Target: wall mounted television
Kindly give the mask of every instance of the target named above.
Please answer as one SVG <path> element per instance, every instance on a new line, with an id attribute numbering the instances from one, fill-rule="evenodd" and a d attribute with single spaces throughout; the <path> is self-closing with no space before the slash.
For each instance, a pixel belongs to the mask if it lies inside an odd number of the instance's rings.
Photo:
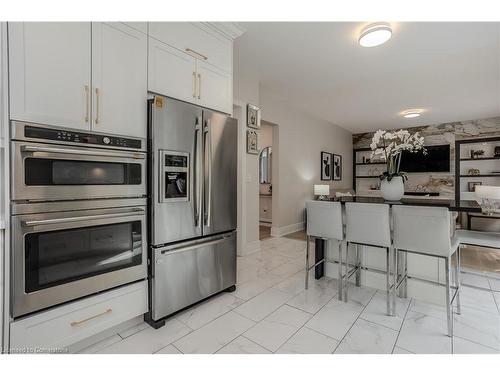
<path id="1" fill-rule="evenodd" d="M 445 145 L 440 145 L 426 146 L 427 154 L 425 155 L 421 152 L 415 153 L 403 152 L 401 156 L 400 171 L 407 172 L 450 172 L 450 144 Z"/>

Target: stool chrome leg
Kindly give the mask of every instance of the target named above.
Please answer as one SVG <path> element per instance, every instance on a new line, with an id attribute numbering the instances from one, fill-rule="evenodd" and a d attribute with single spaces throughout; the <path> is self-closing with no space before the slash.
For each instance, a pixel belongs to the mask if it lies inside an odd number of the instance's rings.
<path id="1" fill-rule="evenodd" d="M 403 286 L 403 298 L 407 298 L 407 289 L 408 277 L 405 276 L 408 274 L 407 259 L 408 253 L 406 252 L 404 252 L 404 259 L 403 266 L 404 264 L 403 270 L 403 274 L 405 277 L 405 279 L 402 286 Z"/>
<path id="2" fill-rule="evenodd" d="M 356 286 L 361 286 L 361 271 L 360 264 L 361 266 L 360 257 L 360 248 L 359 250 L 360 245 L 356 244 L 356 261 L 355 263 L 357 268 L 356 273 Z"/>
<path id="3" fill-rule="evenodd" d="M 391 316 L 390 305 L 390 258 L 389 260 L 390 252 L 390 248 L 386 248 L 386 293 L 387 315 Z"/>
<path id="4" fill-rule="evenodd" d="M 345 274 L 343 278 L 344 280 L 345 278 L 345 282 L 343 290 L 344 292 L 344 301 L 347 302 L 348 300 L 348 284 L 349 282 L 348 277 L 349 271 L 348 267 L 349 263 L 349 242 L 347 242 L 346 250 L 345 267 Z"/>
<path id="5" fill-rule="evenodd" d="M 308 287 L 308 283 L 309 269 L 309 260 L 310 242 L 310 236 L 306 236 L 306 265 L 305 272 L 305 288 L 307 291 Z"/>
<path id="6" fill-rule="evenodd" d="M 460 297 L 461 279 L 461 260 L 460 247 L 459 245 L 456 252 L 455 275 L 455 284 L 457 288 L 456 296 L 457 306 L 456 313 L 460 315 L 461 313 Z"/>
<path id="7" fill-rule="evenodd" d="M 338 276 L 338 280 L 339 284 L 338 289 L 338 298 L 341 302 L 343 298 L 343 287 L 342 264 L 342 241 L 339 241 L 339 251 Z"/>
<path id="8" fill-rule="evenodd" d="M 392 316 L 396 316 L 396 294 L 398 279 L 398 250 L 394 248 L 393 249 L 393 276 L 392 297 Z"/>
<path id="9" fill-rule="evenodd" d="M 450 275 L 451 257 L 447 257 L 446 259 L 445 257 L 445 263 L 446 285 L 446 304 L 447 318 L 448 336 L 453 337 L 453 326 L 452 328 L 453 322 L 451 301 L 450 284 Z"/>

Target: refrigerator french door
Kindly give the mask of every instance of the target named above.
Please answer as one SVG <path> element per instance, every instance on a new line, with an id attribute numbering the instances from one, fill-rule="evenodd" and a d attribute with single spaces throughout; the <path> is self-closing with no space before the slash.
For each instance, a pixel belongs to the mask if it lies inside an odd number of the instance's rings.
<path id="1" fill-rule="evenodd" d="M 149 102 L 149 169 L 151 178 L 150 193 L 151 242 L 152 246 L 151 311 L 153 320 L 157 320 L 236 284 L 236 247 L 235 234 L 237 219 L 236 215 L 237 199 L 236 195 L 237 177 L 237 121 L 226 115 L 162 96 L 157 96 Z"/>

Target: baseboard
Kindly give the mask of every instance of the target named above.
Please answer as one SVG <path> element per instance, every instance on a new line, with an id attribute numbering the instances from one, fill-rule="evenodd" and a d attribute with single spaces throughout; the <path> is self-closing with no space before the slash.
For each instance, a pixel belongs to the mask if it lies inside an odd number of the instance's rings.
<path id="1" fill-rule="evenodd" d="M 276 237 L 280 237 L 299 231 L 303 230 L 305 226 L 305 222 L 299 222 L 301 223 L 297 223 L 282 227 L 277 227 L 273 226 L 271 229 L 271 236 Z"/>

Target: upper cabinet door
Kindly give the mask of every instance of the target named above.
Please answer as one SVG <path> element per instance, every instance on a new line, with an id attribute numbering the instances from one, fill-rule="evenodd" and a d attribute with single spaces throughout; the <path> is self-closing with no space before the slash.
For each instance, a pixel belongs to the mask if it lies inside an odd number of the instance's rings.
<path id="1" fill-rule="evenodd" d="M 232 80 L 230 74 L 202 61 L 197 61 L 197 92 L 198 104 L 204 107 L 217 110 L 228 114 L 232 114 Z"/>
<path id="2" fill-rule="evenodd" d="M 10 114 L 11 119 L 82 129 L 90 129 L 91 32 L 91 23 L 28 22 L 26 23 L 9 23 Z"/>
<path id="3" fill-rule="evenodd" d="M 195 59 L 189 55 L 155 39 L 149 37 L 148 82 L 148 87 L 149 91 L 185 101 L 190 102 L 196 102 L 196 66 Z"/>
<path id="4" fill-rule="evenodd" d="M 92 130 L 120 135 L 141 137 L 146 138 L 147 132 L 147 36 L 139 31 L 122 23 L 92 23 Z"/>

